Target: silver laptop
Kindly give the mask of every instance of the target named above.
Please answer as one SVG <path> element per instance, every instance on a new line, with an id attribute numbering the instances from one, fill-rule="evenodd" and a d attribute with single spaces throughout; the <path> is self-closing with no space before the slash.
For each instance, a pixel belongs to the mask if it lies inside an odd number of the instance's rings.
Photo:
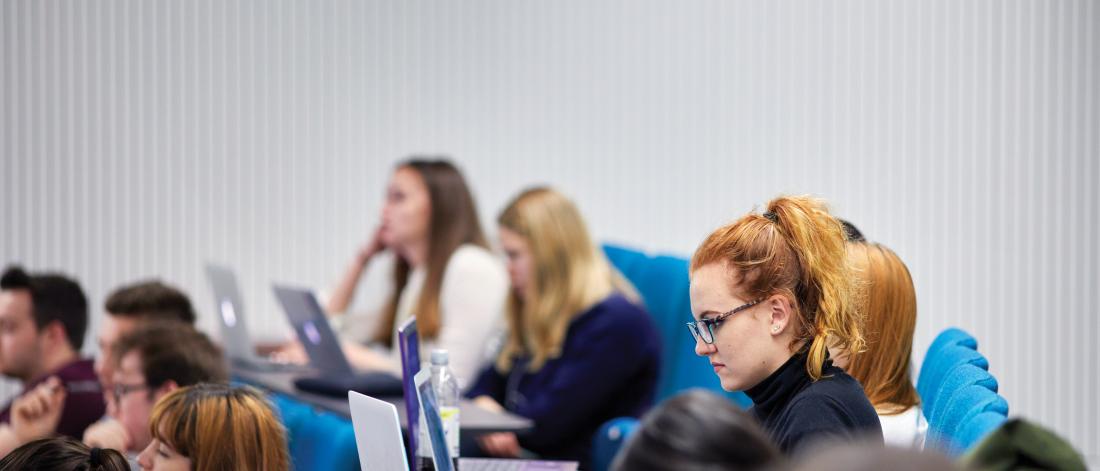
<path id="1" fill-rule="evenodd" d="M 431 385 L 430 370 L 425 369 L 416 374 L 415 381 L 418 399 L 426 427 L 436 471 L 455 471 L 449 448 L 446 444 L 445 434 L 435 393 Z M 577 471 L 578 462 L 508 459 L 468 458 L 458 458 L 457 463 L 457 471 Z"/>
<path id="2" fill-rule="evenodd" d="M 341 377 L 355 374 L 342 349 L 338 338 L 329 325 L 325 312 L 309 289 L 278 285 L 273 285 L 274 291 L 309 358 L 311 366 L 325 376 Z"/>
<path id="3" fill-rule="evenodd" d="M 355 371 L 344 354 L 340 340 L 330 327 L 326 314 L 310 289 L 274 285 L 274 291 L 308 356 L 311 367 L 319 374 L 303 375 L 294 380 L 295 387 L 301 390 L 336 397 L 344 398 L 349 390 L 380 397 L 393 397 L 402 395 L 402 380 L 398 377 L 385 371 Z"/>
<path id="4" fill-rule="evenodd" d="M 206 264 L 205 270 L 212 289 L 215 303 L 215 311 L 218 315 L 222 341 L 227 356 L 233 365 L 241 368 L 266 371 L 279 370 L 302 371 L 305 367 L 274 362 L 256 354 L 245 320 L 243 299 L 236 276 L 230 268 L 213 264 Z"/>
<path id="5" fill-rule="evenodd" d="M 393 404 L 352 391 L 348 391 L 348 398 L 361 468 L 365 471 L 386 471 L 409 470 L 397 409 Z"/>

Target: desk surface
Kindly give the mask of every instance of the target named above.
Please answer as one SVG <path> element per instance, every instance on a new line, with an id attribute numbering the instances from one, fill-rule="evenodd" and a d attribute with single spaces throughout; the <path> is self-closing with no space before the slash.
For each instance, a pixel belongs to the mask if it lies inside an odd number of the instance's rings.
<path id="1" fill-rule="evenodd" d="M 286 395 L 313 406 L 350 418 L 350 412 L 348 400 L 298 390 L 292 382 L 301 372 L 269 371 L 257 371 L 235 368 L 232 372 L 234 379 L 274 392 Z M 533 425 L 530 420 L 513 414 L 491 412 L 464 398 L 460 404 L 460 425 L 463 433 L 518 432 L 530 429 Z M 391 397 L 389 398 L 379 398 L 396 406 L 403 431 L 407 429 L 407 418 L 403 397 Z"/>

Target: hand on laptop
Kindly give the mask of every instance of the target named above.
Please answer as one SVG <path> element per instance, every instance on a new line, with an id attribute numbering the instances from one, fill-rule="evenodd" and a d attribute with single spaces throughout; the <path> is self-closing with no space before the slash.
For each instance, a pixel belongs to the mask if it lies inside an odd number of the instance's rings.
<path id="1" fill-rule="evenodd" d="M 380 353 L 367 346 L 350 341 L 342 340 L 341 346 L 349 362 L 354 369 L 362 371 L 381 371 L 395 373 L 399 374 L 400 370 L 398 365 L 388 356 Z"/>
<path id="2" fill-rule="evenodd" d="M 517 436 L 513 433 L 507 432 L 485 434 L 477 439 L 479 444 L 484 451 L 492 456 L 500 458 L 520 458 L 520 447 Z"/>
<path id="3" fill-rule="evenodd" d="M 112 449 L 124 452 L 128 450 L 130 439 L 124 426 L 118 421 L 112 418 L 106 418 L 88 427 L 85 432 L 83 438 L 83 442 L 90 447 L 96 447 L 106 449 Z"/>
<path id="4" fill-rule="evenodd" d="M 280 363 L 303 365 L 308 364 L 309 361 L 308 356 L 302 344 L 297 340 L 293 340 L 273 351 L 269 356 L 272 361 Z"/>

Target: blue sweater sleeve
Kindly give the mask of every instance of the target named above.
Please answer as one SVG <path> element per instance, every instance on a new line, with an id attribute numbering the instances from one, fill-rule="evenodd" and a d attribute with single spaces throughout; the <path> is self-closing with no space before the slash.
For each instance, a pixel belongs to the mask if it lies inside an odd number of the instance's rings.
<path id="1" fill-rule="evenodd" d="M 489 396 L 499 403 L 503 403 L 505 388 L 505 380 L 503 376 L 497 372 L 494 364 L 491 363 L 481 371 L 478 377 L 465 394 L 466 397 L 472 399 L 481 396 Z"/>
<path id="2" fill-rule="evenodd" d="M 571 332 L 561 356 L 555 360 L 556 369 L 543 388 L 529 394 L 524 404 L 513 412 L 532 419 L 536 424 L 534 430 L 520 436 L 523 446 L 533 449 L 551 447 L 573 438 L 596 413 L 609 406 L 615 393 L 642 368 L 653 367 L 654 348 L 658 348 L 653 330 L 644 311 L 631 311 L 614 315 L 609 312 Z"/>

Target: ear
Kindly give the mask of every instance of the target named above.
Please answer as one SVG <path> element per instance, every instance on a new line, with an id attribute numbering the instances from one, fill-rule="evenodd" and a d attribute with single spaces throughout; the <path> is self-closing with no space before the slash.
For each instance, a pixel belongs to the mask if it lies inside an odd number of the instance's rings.
<path id="1" fill-rule="evenodd" d="M 781 335 L 787 331 L 793 320 L 794 308 L 790 301 L 786 296 L 780 295 L 773 295 L 765 301 L 769 310 L 770 320 L 769 333 L 774 337 Z"/>
<path id="2" fill-rule="evenodd" d="M 59 321 L 55 320 L 50 322 L 42 329 L 41 334 L 44 338 L 48 339 L 53 343 L 60 343 L 68 345 L 69 340 L 64 325 Z"/>
<path id="3" fill-rule="evenodd" d="M 154 395 L 154 402 L 160 399 L 166 395 L 180 388 L 180 386 L 173 380 L 168 380 L 155 390 Z"/>

